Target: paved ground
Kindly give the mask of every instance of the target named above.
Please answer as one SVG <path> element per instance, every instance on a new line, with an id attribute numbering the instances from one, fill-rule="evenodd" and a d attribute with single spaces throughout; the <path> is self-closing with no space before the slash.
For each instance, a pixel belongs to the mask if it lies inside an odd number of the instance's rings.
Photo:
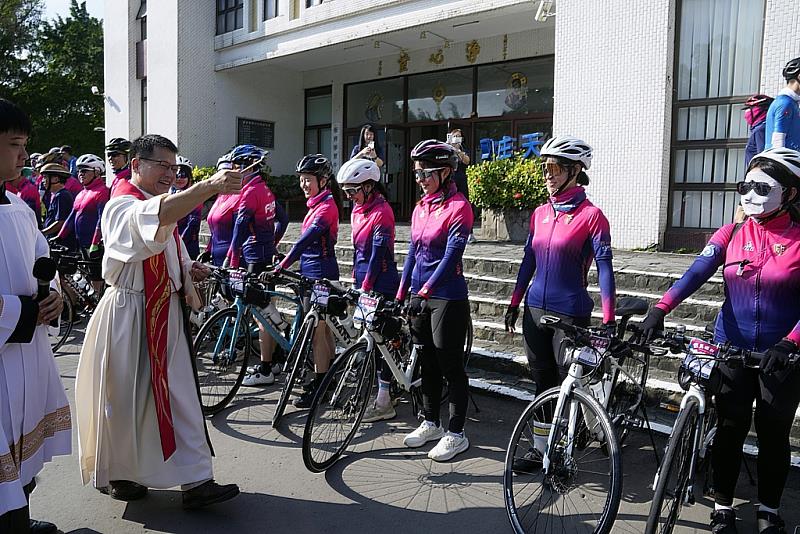
<path id="1" fill-rule="evenodd" d="M 475 394 L 481 413 L 470 413 L 467 431 L 473 446 L 454 463 L 437 464 L 427 459 L 426 449 L 412 450 L 402 447 L 402 435 L 416 425 L 407 404 L 400 404 L 398 420 L 366 427 L 356 439 L 355 453 L 344 458 L 325 474 L 314 475 L 306 470 L 301 459 L 302 414 L 291 412 L 283 429 L 273 430 L 269 424 L 276 399 L 275 388 L 251 391 L 238 397 L 232 407 L 210 421 L 209 429 L 217 454 L 214 467 L 219 481 L 240 483 L 242 494 L 236 500 L 195 513 L 182 512 L 178 490 L 152 491 L 147 499 L 129 504 L 113 500 L 80 483 L 76 455 L 61 458 L 46 467 L 32 501 L 34 516 L 56 522 L 65 533 L 213 532 L 328 533 L 338 532 L 363 533 L 396 530 L 427 533 L 510 532 L 502 500 L 501 473 L 507 440 L 524 403 L 508 399 Z M 646 435 L 633 434 L 626 445 L 624 455 L 624 500 L 613 532 L 641 532 L 652 492 L 648 488 L 655 466 Z M 704 532 L 710 508 L 707 498 L 684 512 L 678 533 Z M 784 499 L 789 532 L 800 523 L 800 507 L 788 505 L 800 500 L 800 471 L 792 471 Z M 78 348 L 73 344 L 57 362 L 72 402 Z M 747 501 L 739 501 L 740 532 L 753 532 L 754 507 Z M 754 500 L 753 490 L 742 477 L 739 490 L 743 497 Z M 658 447 L 663 447 L 664 437 L 658 436 Z"/>

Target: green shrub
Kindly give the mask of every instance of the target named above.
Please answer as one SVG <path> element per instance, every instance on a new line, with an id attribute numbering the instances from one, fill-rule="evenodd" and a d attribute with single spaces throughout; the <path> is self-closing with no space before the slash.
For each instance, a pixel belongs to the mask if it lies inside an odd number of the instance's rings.
<path id="1" fill-rule="evenodd" d="M 206 179 L 213 175 L 216 171 L 216 167 L 212 166 L 204 167 L 195 166 L 192 173 L 194 183 L 196 183 Z"/>
<path id="2" fill-rule="evenodd" d="M 299 181 L 297 175 L 282 175 L 271 177 L 267 180 L 267 184 L 275 196 L 279 200 L 295 200 L 305 198 L 301 189 L 300 190 Z"/>
<path id="3" fill-rule="evenodd" d="M 480 208 L 496 211 L 503 211 L 515 209 L 533 209 L 545 202 L 548 196 L 540 164 L 540 160 L 535 158 L 522 158 L 519 152 L 513 158 L 488 160 L 468 167 L 467 173 L 471 203 Z"/>

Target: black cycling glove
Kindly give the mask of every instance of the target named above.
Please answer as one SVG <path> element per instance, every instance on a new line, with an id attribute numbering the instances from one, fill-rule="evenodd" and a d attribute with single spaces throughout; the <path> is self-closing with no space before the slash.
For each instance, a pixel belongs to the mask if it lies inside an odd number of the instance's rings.
<path id="1" fill-rule="evenodd" d="M 798 351 L 798 346 L 793 342 L 787 339 L 783 339 L 769 349 L 760 363 L 760 368 L 763 373 L 768 374 L 785 369 L 788 365 L 792 354 Z"/>
<path id="2" fill-rule="evenodd" d="M 515 327 L 519 314 L 519 306 L 509 306 L 505 314 L 505 328 L 506 332 L 515 333 Z"/>
<path id="3" fill-rule="evenodd" d="M 649 341 L 657 337 L 657 332 L 663 332 L 664 328 L 664 320 L 666 313 L 661 309 L 653 306 L 641 324 L 641 330 L 644 335 L 645 341 Z"/>

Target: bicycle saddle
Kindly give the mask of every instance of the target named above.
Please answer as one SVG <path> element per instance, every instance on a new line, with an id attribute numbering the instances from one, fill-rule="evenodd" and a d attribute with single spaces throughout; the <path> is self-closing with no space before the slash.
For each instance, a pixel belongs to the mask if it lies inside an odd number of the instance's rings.
<path id="1" fill-rule="evenodd" d="M 615 311 L 616 315 L 620 316 L 643 315 L 647 313 L 648 309 L 648 305 L 646 301 L 640 298 L 632 297 L 624 297 L 617 300 Z"/>

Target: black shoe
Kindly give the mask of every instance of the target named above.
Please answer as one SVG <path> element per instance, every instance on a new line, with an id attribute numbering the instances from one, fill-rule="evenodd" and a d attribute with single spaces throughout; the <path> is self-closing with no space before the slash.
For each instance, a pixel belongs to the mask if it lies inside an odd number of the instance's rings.
<path id="1" fill-rule="evenodd" d="M 766 511 L 757 511 L 757 525 L 759 534 L 786 534 L 785 523 L 779 515 Z"/>
<path id="2" fill-rule="evenodd" d="M 542 454 L 535 449 L 531 449 L 526 454 L 521 457 L 515 457 L 512 466 L 512 472 L 519 474 L 534 474 L 540 471 L 542 467 Z"/>
<path id="3" fill-rule="evenodd" d="M 148 491 L 147 487 L 131 481 L 121 480 L 117 480 L 115 481 L 110 481 L 109 486 L 97 488 L 103 494 L 109 495 L 114 499 L 124 501 L 135 501 L 143 498 L 147 495 Z"/>
<path id="4" fill-rule="evenodd" d="M 58 529 L 56 525 L 52 523 L 44 521 L 40 521 L 31 519 L 29 522 L 29 530 L 31 534 L 54 534 L 58 532 Z"/>
<path id="5" fill-rule="evenodd" d="M 311 389 L 310 391 L 305 391 L 293 400 L 293 407 L 300 409 L 307 409 L 311 406 L 315 393 L 315 389 Z"/>
<path id="6" fill-rule="evenodd" d="M 182 500 L 183 508 L 188 510 L 195 509 L 222 502 L 229 500 L 237 496 L 240 492 L 239 487 L 235 484 L 220 485 L 213 480 L 210 480 L 190 490 L 183 491 Z"/>
<path id="7" fill-rule="evenodd" d="M 712 534 L 737 534 L 737 529 L 735 524 L 736 520 L 736 513 L 731 509 L 713 510 L 710 515 L 711 519 L 710 525 Z"/>

